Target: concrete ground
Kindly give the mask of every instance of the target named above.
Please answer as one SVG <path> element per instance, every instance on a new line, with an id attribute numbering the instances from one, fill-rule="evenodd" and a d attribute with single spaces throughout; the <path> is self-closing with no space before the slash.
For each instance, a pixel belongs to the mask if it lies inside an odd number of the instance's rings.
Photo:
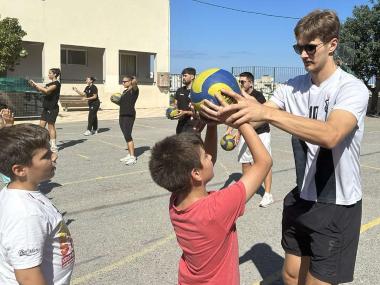
<path id="1" fill-rule="evenodd" d="M 71 284 L 92 284 L 96 285 L 123 284 L 177 284 L 178 259 L 181 253 L 177 245 L 168 215 L 168 205 L 169 193 L 155 185 L 149 176 L 148 165 L 150 149 L 155 142 L 175 132 L 176 121 L 171 121 L 163 118 L 164 110 L 145 110 L 146 114 L 140 111 L 133 132 L 139 162 L 133 166 L 125 166 L 118 159 L 126 155 L 125 143 L 118 125 L 116 111 L 100 111 L 99 134 L 87 137 L 82 135 L 86 127 L 87 112 L 71 111 L 63 114 L 57 123 L 59 154 L 56 176 L 50 181 L 41 185 L 42 189 L 64 215 L 73 237 L 76 254 L 76 265 Z M 272 127 L 273 181 L 272 192 L 276 202 L 267 208 L 258 208 L 261 197 L 258 193 L 247 205 L 245 215 L 238 220 L 237 225 L 239 237 L 241 284 L 283 284 L 280 280 L 280 272 L 284 259 L 284 254 L 280 244 L 281 228 L 282 199 L 295 184 L 295 171 L 289 135 Z M 363 203 L 362 231 L 356 267 L 354 284 L 379 284 L 380 276 L 378 265 L 380 261 L 380 248 L 379 243 L 380 225 L 380 120 L 375 118 L 367 118 L 365 135 L 362 146 L 361 158 L 363 189 L 364 194 Z M 215 177 L 209 184 L 209 189 L 218 189 L 239 177 L 240 167 L 236 160 L 236 151 L 226 152 L 219 148 L 218 159 L 215 168 Z M 225 128 L 220 126 L 219 136 Z"/>

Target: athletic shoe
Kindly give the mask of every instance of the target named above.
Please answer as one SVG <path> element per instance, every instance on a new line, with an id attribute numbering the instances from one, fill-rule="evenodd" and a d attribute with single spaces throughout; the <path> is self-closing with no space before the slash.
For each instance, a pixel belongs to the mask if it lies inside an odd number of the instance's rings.
<path id="1" fill-rule="evenodd" d="M 58 147 L 56 146 L 51 146 L 50 148 L 51 152 L 56 153 L 57 155 L 58 151 Z"/>
<path id="2" fill-rule="evenodd" d="M 92 132 L 88 130 L 86 130 L 83 134 L 84 136 L 88 136 L 92 134 Z"/>
<path id="3" fill-rule="evenodd" d="M 124 163 L 127 165 L 132 165 L 137 163 L 137 160 L 135 156 L 130 156 L 130 158 Z"/>
<path id="4" fill-rule="evenodd" d="M 265 192 L 265 193 L 259 205 L 260 207 L 264 207 L 264 208 L 268 206 L 274 202 L 272 194 Z"/>
<path id="5" fill-rule="evenodd" d="M 95 131 L 91 131 L 92 135 L 94 135 L 98 134 L 98 131 L 96 129 Z"/>
<path id="6" fill-rule="evenodd" d="M 125 162 L 130 159 L 131 155 L 130 157 L 130 154 L 126 154 L 128 155 L 120 159 L 120 162 Z"/>

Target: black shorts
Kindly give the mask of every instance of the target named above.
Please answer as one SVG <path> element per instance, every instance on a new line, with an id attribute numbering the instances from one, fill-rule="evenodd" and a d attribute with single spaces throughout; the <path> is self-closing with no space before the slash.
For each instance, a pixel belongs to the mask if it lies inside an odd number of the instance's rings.
<path id="1" fill-rule="evenodd" d="M 362 208 L 362 204 L 361 200 L 354 204 L 348 206 L 314 202 L 304 200 L 299 197 L 298 189 L 294 188 L 284 199 L 282 227 L 282 246 L 286 253 L 298 256 L 310 256 L 310 265 L 309 272 L 319 280 L 333 284 L 351 282 L 353 278 L 355 264 L 360 232 Z"/>
<path id="2" fill-rule="evenodd" d="M 46 109 L 44 108 L 41 115 L 41 120 L 45 121 L 49 123 L 55 123 L 59 112 L 59 108 L 53 109 Z"/>

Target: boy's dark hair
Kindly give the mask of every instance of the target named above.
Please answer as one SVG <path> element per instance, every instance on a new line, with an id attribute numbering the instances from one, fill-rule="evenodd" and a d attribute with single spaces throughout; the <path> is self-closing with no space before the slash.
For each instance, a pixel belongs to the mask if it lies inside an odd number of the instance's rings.
<path id="1" fill-rule="evenodd" d="M 92 76 L 87 77 L 93 82 L 97 81 L 96 80 L 96 78 Z"/>
<path id="2" fill-rule="evenodd" d="M 1 148 L 0 155 L 0 172 L 13 179 L 14 175 L 11 168 L 16 164 L 31 166 L 33 156 L 35 151 L 40 148 L 45 148 L 50 149 L 49 142 L 49 133 L 46 129 L 34 124 L 20 124 L 0 129 L 0 144 Z"/>
<path id="3" fill-rule="evenodd" d="M 199 134 L 191 132 L 185 132 L 178 135 L 174 135 L 166 138 L 156 143 L 152 149 L 149 165 L 150 173 L 153 180 L 160 186 L 173 193 L 186 192 L 190 190 L 191 186 L 191 173 L 193 169 L 201 169 L 202 167 L 200 157 L 200 148 L 204 148 L 204 144 Z"/>
<path id="4" fill-rule="evenodd" d="M 250 72 L 243 72 L 239 74 L 239 77 L 245 77 L 251 81 L 253 84 L 254 80 L 254 75 Z"/>
<path id="5" fill-rule="evenodd" d="M 188 68 L 183 69 L 182 74 L 181 72 L 182 75 L 187 74 L 195 76 L 196 74 L 196 69 L 191 67 L 186 67 Z"/>
<path id="6" fill-rule="evenodd" d="M 295 35 L 297 40 L 301 38 L 307 41 L 312 41 L 319 37 L 324 44 L 334 38 L 339 39 L 339 35 L 340 23 L 339 19 L 337 15 L 334 11 L 328 10 L 315 10 L 310 13 L 301 19 L 297 24 L 294 30 Z"/>

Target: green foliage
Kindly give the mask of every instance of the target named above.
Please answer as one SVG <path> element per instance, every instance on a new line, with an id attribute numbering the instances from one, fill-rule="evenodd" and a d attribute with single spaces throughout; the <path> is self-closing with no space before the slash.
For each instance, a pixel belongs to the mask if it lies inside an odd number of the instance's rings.
<path id="1" fill-rule="evenodd" d="M 6 71 L 12 69 L 20 57 L 20 53 L 22 49 L 22 39 L 26 34 L 26 33 L 19 24 L 18 19 L 8 17 L 0 20 L 0 73 L 6 73 Z"/>

